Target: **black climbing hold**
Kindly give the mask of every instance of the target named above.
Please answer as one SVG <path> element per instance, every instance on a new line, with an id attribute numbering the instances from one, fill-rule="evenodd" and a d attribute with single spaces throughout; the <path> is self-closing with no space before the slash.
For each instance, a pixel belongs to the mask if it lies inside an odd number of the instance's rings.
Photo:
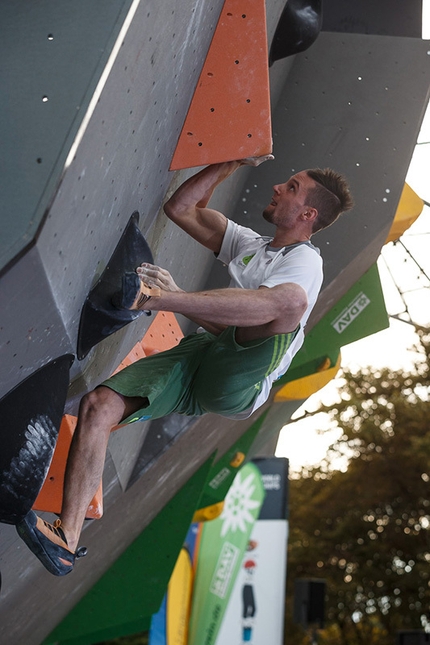
<path id="1" fill-rule="evenodd" d="M 134 303 L 140 290 L 140 279 L 136 272 L 128 272 L 123 275 L 121 288 L 112 298 L 112 304 L 119 309 L 130 309 Z"/>
<path id="2" fill-rule="evenodd" d="M 311 46 L 318 36 L 321 30 L 322 24 L 322 0 L 288 0 L 285 6 L 278 23 L 272 42 L 269 55 L 269 67 L 276 61 L 306 50 Z"/>
<path id="3" fill-rule="evenodd" d="M 123 275 L 127 272 L 132 272 L 143 262 L 153 263 L 152 253 L 138 226 L 139 215 L 136 211 L 131 217 L 104 271 L 86 299 L 82 310 L 78 337 L 77 356 L 80 361 L 87 355 L 91 348 L 141 315 L 143 311 L 129 311 L 117 309 L 112 302 L 113 295 L 121 289 Z"/>
<path id="4" fill-rule="evenodd" d="M 0 400 L 0 522 L 16 524 L 30 511 L 45 479 L 53 454 L 63 414 L 69 383 L 69 371 L 74 359 L 70 353 L 48 363 L 19 384 Z"/>

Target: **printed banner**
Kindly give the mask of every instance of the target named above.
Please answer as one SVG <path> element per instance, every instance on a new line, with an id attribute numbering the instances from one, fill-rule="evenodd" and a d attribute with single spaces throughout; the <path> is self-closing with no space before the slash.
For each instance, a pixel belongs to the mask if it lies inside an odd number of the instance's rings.
<path id="1" fill-rule="evenodd" d="M 288 460 L 273 458 L 255 460 L 261 472 L 266 495 L 258 520 L 254 525 L 245 555 L 216 641 L 216 645 L 283 645 L 283 635 L 288 523 L 286 518 L 288 514 Z"/>
<path id="2" fill-rule="evenodd" d="M 214 645 L 226 608 L 248 544 L 249 538 L 264 499 L 264 490 L 259 469 L 253 464 L 249 463 L 239 471 L 226 497 L 223 513 L 218 519 L 206 523 L 202 526 L 193 596 L 188 645 Z"/>
<path id="3" fill-rule="evenodd" d="M 215 645 L 240 645 L 244 643 L 255 645 L 283 645 L 283 624 L 285 597 L 286 554 L 288 525 L 286 520 L 265 520 L 257 522 L 252 531 L 249 548 L 242 561 L 240 570 Z"/>

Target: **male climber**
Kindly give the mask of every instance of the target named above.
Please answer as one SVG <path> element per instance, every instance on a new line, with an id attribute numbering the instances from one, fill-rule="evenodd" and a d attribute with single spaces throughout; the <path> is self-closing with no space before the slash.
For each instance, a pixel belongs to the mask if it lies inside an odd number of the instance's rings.
<path id="1" fill-rule="evenodd" d="M 192 293 L 185 292 L 176 285 L 168 271 L 146 263 L 137 268 L 136 273 L 125 276 L 122 291 L 115 300 L 118 307 L 180 313 L 199 323 L 203 329 L 187 336 L 173 349 L 137 361 L 117 374 L 83 397 L 67 464 L 61 515 L 54 525 L 45 522 L 31 511 L 17 527 L 19 534 L 48 570 L 55 575 L 65 575 L 73 569 L 75 558 L 82 554 L 77 547 L 87 508 L 100 483 L 111 428 L 119 424 L 160 417 L 173 413 L 198 416 L 211 411 L 229 417 L 246 418 L 268 398 L 272 382 L 286 371 L 304 339 L 304 327 L 317 298 L 322 282 L 322 262 L 318 251 L 310 242 L 311 235 L 335 221 L 341 213 L 352 207 L 352 200 L 345 178 L 329 169 L 300 171 L 286 182 L 274 186 L 272 198 L 262 216 L 276 227 L 273 238 L 263 237 L 252 230 L 238 225 L 207 205 L 215 188 L 242 165 L 258 166 L 270 156 L 210 165 L 186 181 L 165 204 L 166 215 L 191 236 L 216 254 L 221 261 L 228 265 L 231 281 L 229 288 Z"/>

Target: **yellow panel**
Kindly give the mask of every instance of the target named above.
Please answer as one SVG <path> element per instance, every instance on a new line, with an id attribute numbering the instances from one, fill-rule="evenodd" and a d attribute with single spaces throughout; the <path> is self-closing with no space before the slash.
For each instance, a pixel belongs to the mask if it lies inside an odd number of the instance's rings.
<path id="1" fill-rule="evenodd" d="M 230 463 L 231 468 L 232 467 L 237 468 L 242 465 L 244 461 L 246 456 L 243 452 L 237 451 L 234 455 Z"/>
<path id="2" fill-rule="evenodd" d="M 194 514 L 192 522 L 201 522 L 210 521 L 215 519 L 220 516 L 223 510 L 224 506 L 224 501 L 222 501 L 211 505 L 197 510 Z"/>
<path id="3" fill-rule="evenodd" d="M 188 625 L 191 597 L 193 577 L 191 560 L 187 549 L 182 548 L 177 561 L 168 586 L 166 627 L 167 637 L 167 645 L 187 645 L 188 639 Z"/>
<path id="4" fill-rule="evenodd" d="M 386 241 L 386 243 L 393 241 L 398 240 L 403 234 L 415 221 L 422 212 L 424 205 L 423 201 L 412 189 L 409 185 L 405 183 L 397 209 L 393 223 Z"/>
<path id="5" fill-rule="evenodd" d="M 276 393 L 274 400 L 276 402 L 290 400 L 299 400 L 306 399 L 326 385 L 331 380 L 335 377 L 340 367 L 341 358 L 340 353 L 335 366 L 293 381 L 289 382 Z"/>

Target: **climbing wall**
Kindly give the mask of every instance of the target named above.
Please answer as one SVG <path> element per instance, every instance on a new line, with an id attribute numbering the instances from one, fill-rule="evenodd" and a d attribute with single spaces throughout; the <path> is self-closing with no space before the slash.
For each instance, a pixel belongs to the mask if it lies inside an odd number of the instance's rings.
<path id="1" fill-rule="evenodd" d="M 168 171 L 222 11 L 222 0 L 182 0 L 154 5 L 139 0 L 78 2 L 46 0 L 30 5 L 22 0 L 6 0 L 0 6 L 0 46 L 6 65 L 1 76 L 8 100 L 1 118 L 2 154 L 4 252 L 0 285 L 2 308 L 0 331 L 1 356 L 0 397 L 60 356 L 76 355 L 79 324 L 83 304 L 104 270 L 133 212 L 139 212 L 139 226 L 150 245 L 156 262 L 172 271 L 181 287 L 190 290 L 201 288 L 211 271 L 213 258 L 160 214 L 163 200 L 191 173 Z M 415 38 L 322 32 L 309 52 L 273 64 L 270 71 L 275 162 L 254 170 L 242 169 L 219 190 L 212 205 L 266 233 L 259 214 L 270 199 L 272 185 L 302 167 L 331 164 L 351 177 L 358 207 L 349 217 L 314 240 L 321 246 L 327 269 L 324 295 L 315 311 L 318 317 L 373 263 L 392 219 L 427 98 L 429 84 L 428 45 Z M 249 425 L 209 415 L 198 420 L 173 417 L 129 432 L 121 428 L 110 442 L 103 480 L 104 520 L 86 525 L 83 536 L 90 554 L 65 581 L 51 578 L 27 549 L 19 542 L 13 526 L 0 524 L 0 566 L 2 577 L 0 621 L 9 645 L 39 644 L 216 450 L 222 456 L 244 433 Z M 93 347 L 85 357 L 72 364 L 65 411 L 76 415 L 79 396 L 111 374 L 148 330 L 152 317 L 141 317 Z M 279 402 L 261 432 L 276 432 L 297 405 Z M 267 0 L 267 44 L 271 43 L 285 0 Z M 6 435 L 16 432 L 11 422 L 4 427 Z"/>
<path id="2" fill-rule="evenodd" d="M 180 1 L 165 11 L 154 10 L 139 1 L 110 3 L 107 11 L 103 2 L 77 3 L 72 10 L 67 2 L 48 0 L 25 12 L 22 3 L 2 3 L 1 46 L 15 61 L 6 74 L 10 87 L 10 101 L 15 107 L 14 117 L 1 121 L 6 143 L 15 131 L 22 131 L 22 136 L 11 140 L 10 153 L 1 157 L 8 171 L 4 176 L 6 189 L 2 202 L 7 234 L 16 238 L 2 238 L 8 253 L 0 281 L 0 300 L 9 304 L 2 312 L 0 335 L 3 366 L 0 382 L 0 397 L 48 360 L 65 353 L 76 353 L 81 308 L 90 290 L 104 270 L 133 212 L 140 213 L 140 228 L 146 234 L 154 223 L 173 176 L 167 170 L 204 60 L 221 10 L 222 0 L 204 3 Z M 103 348 L 103 361 L 94 361 L 94 352 L 85 362 L 75 362 L 71 372 L 78 393 L 109 374 L 143 334 L 151 321 L 141 319 L 132 331 L 128 329 Z M 18 313 L 24 305 L 27 314 Z M 13 40 L 14 32 L 23 35 Z"/>
<path id="3" fill-rule="evenodd" d="M 331 227 L 318 233 L 311 241 L 322 250 L 325 277 L 322 292 L 309 324 L 315 324 L 376 260 L 385 241 L 396 211 L 428 98 L 430 83 L 430 59 L 428 42 L 412 38 L 333 33 L 322 32 L 310 50 L 297 57 L 273 114 L 274 162 L 262 165 L 245 183 L 234 212 L 234 220 L 270 235 L 270 226 L 261 220 L 261 213 L 272 193 L 272 184 L 284 181 L 291 174 L 306 168 L 329 166 L 342 173 L 349 179 L 356 204 L 354 208 Z"/>
<path id="4" fill-rule="evenodd" d="M 170 166 L 172 170 L 268 154 L 272 152 L 272 141 L 266 17 L 264 0 L 226 0 L 194 93 L 188 113 Z"/>

